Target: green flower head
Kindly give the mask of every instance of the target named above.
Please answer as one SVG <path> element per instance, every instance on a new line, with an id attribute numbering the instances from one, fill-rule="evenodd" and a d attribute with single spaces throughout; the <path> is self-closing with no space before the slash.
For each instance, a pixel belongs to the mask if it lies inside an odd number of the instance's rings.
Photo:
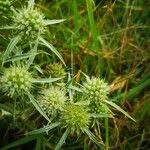
<path id="1" fill-rule="evenodd" d="M 85 99 L 95 103 L 103 102 L 103 101 L 108 99 L 109 89 L 109 87 L 107 83 L 105 82 L 104 81 L 104 80 L 97 78 L 93 78 L 91 79 L 87 79 L 87 80 L 83 85 L 83 92 Z"/>
<path id="2" fill-rule="evenodd" d="M 42 96 L 40 96 L 38 100 L 40 105 L 41 105 L 41 106 L 45 111 L 48 115 L 54 114 L 54 113 L 58 111 L 62 111 L 64 105 L 67 100 L 67 97 L 65 96 L 66 94 L 65 90 L 64 90 L 59 87 L 55 86 L 52 86 L 48 89 L 46 89 L 42 91 Z"/>
<path id="3" fill-rule="evenodd" d="M 91 102 L 89 105 L 89 107 L 90 113 L 99 114 L 107 114 L 109 109 L 108 106 L 101 103 L 96 103 L 92 102 L 94 103 Z"/>
<path id="4" fill-rule="evenodd" d="M 87 110 L 88 109 L 84 109 L 86 108 L 80 105 L 70 104 L 68 105 L 64 108 L 64 110 L 62 114 L 62 123 L 63 127 L 68 128 L 72 132 L 70 133 L 74 133 L 78 134 L 82 131 L 83 133 L 84 128 L 88 128 L 88 127 L 90 123 L 90 116 Z"/>
<path id="5" fill-rule="evenodd" d="M 17 11 L 14 11 L 13 17 L 14 25 L 15 29 L 16 27 L 16 32 L 14 33 L 19 34 L 21 35 L 23 39 L 28 40 L 36 40 L 38 36 L 39 36 L 45 33 L 46 29 L 46 25 L 44 21 L 44 15 L 37 9 L 32 7 L 30 8 L 31 7 L 27 8 L 25 7 Z"/>
<path id="6" fill-rule="evenodd" d="M 13 97 L 17 96 L 16 97 L 24 95 L 27 92 L 25 91 L 30 91 L 32 87 L 32 77 L 31 73 L 27 71 L 26 67 L 22 66 L 12 66 L 9 68 L 5 69 L 3 75 L 0 80 L 1 85 L 1 89 L 7 94 L 12 97 Z"/>
<path id="7" fill-rule="evenodd" d="M 57 63 L 52 63 L 54 64 L 50 64 L 46 66 L 46 72 L 45 70 L 46 75 L 48 75 L 54 78 L 64 77 L 66 74 L 66 73 L 62 65 L 63 64 Z"/>

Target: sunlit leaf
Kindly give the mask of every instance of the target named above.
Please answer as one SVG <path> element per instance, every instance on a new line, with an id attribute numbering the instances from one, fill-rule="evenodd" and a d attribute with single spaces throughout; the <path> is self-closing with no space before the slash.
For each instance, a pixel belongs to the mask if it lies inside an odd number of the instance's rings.
<path id="1" fill-rule="evenodd" d="M 44 22 L 46 25 L 50 25 L 60 23 L 66 20 L 64 19 L 57 19 L 55 20 L 45 20 Z"/>

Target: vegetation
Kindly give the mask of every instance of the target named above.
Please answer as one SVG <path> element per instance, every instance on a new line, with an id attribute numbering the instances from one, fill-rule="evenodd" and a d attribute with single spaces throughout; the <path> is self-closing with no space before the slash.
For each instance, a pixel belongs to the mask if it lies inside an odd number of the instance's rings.
<path id="1" fill-rule="evenodd" d="M 108 150 L 145 150 L 149 148 L 150 143 L 149 139 L 150 135 L 149 123 L 150 113 L 150 95 L 148 89 L 150 84 L 149 43 L 149 6 L 150 2 L 147 0 L 64 0 L 21 0 L 0 0 L 0 104 L 0 150 L 12 149 L 13 150 L 22 150 L 26 149 L 37 150 L 56 150 L 60 149 L 69 150 L 97 150 L 101 149 Z"/>

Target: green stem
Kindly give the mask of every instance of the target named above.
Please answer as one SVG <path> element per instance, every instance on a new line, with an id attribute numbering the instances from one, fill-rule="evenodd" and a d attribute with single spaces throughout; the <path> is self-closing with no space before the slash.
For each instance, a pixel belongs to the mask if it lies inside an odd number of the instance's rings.
<path id="1" fill-rule="evenodd" d="M 106 146 L 106 150 L 110 149 L 109 148 L 109 127 L 108 129 L 109 121 L 107 116 L 105 119 L 105 136 L 106 144 L 105 142 Z"/>

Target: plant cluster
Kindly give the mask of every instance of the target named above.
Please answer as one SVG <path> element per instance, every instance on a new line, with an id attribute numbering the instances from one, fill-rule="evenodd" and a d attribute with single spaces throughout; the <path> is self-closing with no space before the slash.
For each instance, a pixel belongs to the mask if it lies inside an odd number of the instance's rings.
<path id="1" fill-rule="evenodd" d="M 49 32 L 49 25 L 60 23 L 64 21 L 64 19 L 58 19 L 50 20 L 46 18 L 49 16 L 42 12 L 42 2 L 37 4 L 36 4 L 34 0 L 29 0 L 24 3 L 22 7 L 15 5 L 18 1 L 5 0 L 0 0 L 0 14 L 5 18 L 10 19 L 9 23 L 5 25 L 1 24 L 0 31 L 0 39 L 4 40 L 4 44 L 0 48 L 0 112 L 0 128 L 4 129 L 3 122 L 1 126 L 1 120 L 9 118 L 8 121 L 8 133 L 6 133 L 9 137 L 9 132 L 15 132 L 17 137 L 16 141 L 14 136 L 12 141 L 2 136 L 5 142 L 0 143 L 0 150 L 10 149 L 17 146 L 21 148 L 24 143 L 31 149 L 53 149 L 57 150 L 62 148 L 77 147 L 76 149 L 99 149 L 110 149 L 109 134 L 112 126 L 116 128 L 117 132 L 110 137 L 117 136 L 114 141 L 118 138 L 119 133 L 116 122 L 118 116 L 122 114 L 133 121 L 135 121 L 129 114 L 120 107 L 114 99 L 112 93 L 114 86 L 109 84 L 100 72 L 103 66 L 101 66 L 101 62 L 99 62 L 98 75 L 87 75 L 80 70 L 74 75 L 74 70 L 68 64 L 66 65 L 64 57 L 66 52 L 62 53 L 56 49 L 58 45 L 50 43 L 50 40 L 55 39 L 55 31 L 54 33 L 54 37 L 51 37 L 52 32 Z M 98 51 L 99 47 L 97 39 L 97 35 L 93 21 L 92 11 L 92 6 L 90 1 L 86 0 L 88 11 L 88 15 L 91 25 L 93 45 L 89 48 L 97 50 L 90 53 L 83 49 L 83 55 L 90 55 L 89 62 L 92 63 L 90 59 L 91 56 L 104 57 L 105 50 L 100 55 Z M 75 14 L 77 6 L 76 0 L 74 0 L 73 5 L 74 5 L 73 10 Z M 72 55 L 73 51 L 71 47 L 71 66 L 75 65 L 72 63 L 73 57 Z M 77 62 L 81 61 L 79 54 L 75 58 Z M 33 148 L 29 142 L 34 141 L 35 145 Z M 7 13 L 10 9 L 9 18 Z M 84 68 L 85 70 L 89 67 L 88 65 Z M 68 44 L 69 39 L 66 39 Z M 74 25 L 77 26 L 78 22 Z M 80 82 L 78 79 L 81 77 Z"/>

